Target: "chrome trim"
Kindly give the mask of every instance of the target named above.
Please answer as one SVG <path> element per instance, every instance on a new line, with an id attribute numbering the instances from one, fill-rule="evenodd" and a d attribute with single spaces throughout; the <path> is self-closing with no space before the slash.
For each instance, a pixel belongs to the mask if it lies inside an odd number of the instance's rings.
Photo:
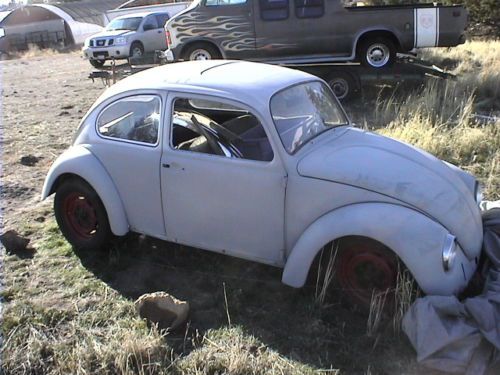
<path id="1" fill-rule="evenodd" d="M 453 266 L 456 256 L 457 248 L 456 241 L 456 237 L 450 234 L 447 234 L 446 237 L 442 252 L 442 258 L 443 268 L 445 272 L 450 271 Z"/>
<path id="2" fill-rule="evenodd" d="M 477 181 L 476 181 L 474 194 L 475 198 L 477 204 L 480 205 L 484 198 L 483 192 L 483 188 L 482 184 Z"/>

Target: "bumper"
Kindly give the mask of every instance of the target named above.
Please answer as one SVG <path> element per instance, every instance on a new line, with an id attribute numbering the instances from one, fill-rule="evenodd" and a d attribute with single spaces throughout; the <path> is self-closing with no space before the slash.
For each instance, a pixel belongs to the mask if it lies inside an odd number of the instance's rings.
<path id="1" fill-rule="evenodd" d="M 121 46 L 97 47 L 84 47 L 82 50 L 83 57 L 90 60 L 105 60 L 114 58 L 117 59 L 125 59 L 129 57 L 130 51 L 130 46 L 126 45 Z"/>
<path id="2" fill-rule="evenodd" d="M 164 59 L 168 62 L 176 62 L 173 50 L 169 49 L 167 49 L 161 53 L 160 58 Z"/>

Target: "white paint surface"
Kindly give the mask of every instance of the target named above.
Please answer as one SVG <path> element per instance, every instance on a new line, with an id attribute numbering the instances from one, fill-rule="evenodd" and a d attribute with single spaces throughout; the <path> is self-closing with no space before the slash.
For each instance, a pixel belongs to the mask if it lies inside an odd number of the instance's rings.
<path id="1" fill-rule="evenodd" d="M 439 7 L 429 8 L 415 9 L 415 47 L 433 47 L 437 46 L 438 42 L 439 34 Z"/>

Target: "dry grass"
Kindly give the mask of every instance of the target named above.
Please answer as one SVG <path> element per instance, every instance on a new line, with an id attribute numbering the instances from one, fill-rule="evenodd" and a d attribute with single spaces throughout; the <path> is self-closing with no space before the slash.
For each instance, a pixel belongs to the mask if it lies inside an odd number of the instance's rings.
<path id="1" fill-rule="evenodd" d="M 500 42 L 472 42 L 452 50 L 430 50 L 425 52 L 428 58 L 440 63 L 446 62 L 455 64 L 454 71 L 460 75 L 457 81 L 431 81 L 420 91 L 405 95 L 396 94 L 389 98 L 377 101 L 374 123 L 380 133 L 399 139 L 423 149 L 476 175 L 485 186 L 485 197 L 491 200 L 500 199 L 500 118 L 496 117 L 500 108 Z M 478 112 L 489 115 L 487 119 L 477 116 Z"/>

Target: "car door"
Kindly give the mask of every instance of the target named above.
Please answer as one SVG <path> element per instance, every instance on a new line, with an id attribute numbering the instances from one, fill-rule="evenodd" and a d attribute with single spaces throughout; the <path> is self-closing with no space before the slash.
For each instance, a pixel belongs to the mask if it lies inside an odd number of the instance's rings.
<path id="1" fill-rule="evenodd" d="M 191 95 L 173 94 L 169 100 L 172 110 L 169 134 L 165 134 L 162 158 L 161 183 L 167 238 L 172 241 L 270 264 L 282 265 L 284 253 L 284 228 L 285 172 L 278 155 L 273 149 L 262 124 L 253 113 L 245 113 L 246 109 L 241 112 L 241 116 L 228 116 L 229 111 L 212 109 L 228 103 L 215 98 L 207 103 L 218 103 L 182 110 L 186 105 L 196 99 L 207 99 Z M 210 154 L 205 136 L 194 128 L 189 129 L 188 124 L 194 115 L 203 123 L 204 132 L 214 131 L 207 124 L 214 126 L 210 121 L 218 122 L 218 126 L 231 126 L 241 137 L 235 137 L 233 145 L 225 144 L 223 155 Z M 236 144 L 243 153 L 241 157 L 231 157 L 229 149 Z"/>
<path id="2" fill-rule="evenodd" d="M 148 15 L 143 22 L 142 29 L 143 27 L 142 39 L 144 44 L 145 52 L 152 52 L 156 50 L 166 49 L 166 44 L 164 32 L 163 27 L 158 26 L 158 21 L 155 15 Z"/>

